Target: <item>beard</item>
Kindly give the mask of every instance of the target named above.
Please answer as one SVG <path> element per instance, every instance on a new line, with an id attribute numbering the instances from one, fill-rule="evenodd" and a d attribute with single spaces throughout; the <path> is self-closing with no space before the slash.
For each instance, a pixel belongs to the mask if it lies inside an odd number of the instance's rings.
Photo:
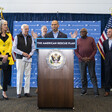
<path id="1" fill-rule="evenodd" d="M 59 30 L 55 28 L 51 30 L 55 31 L 53 32 L 57 32 Z"/>

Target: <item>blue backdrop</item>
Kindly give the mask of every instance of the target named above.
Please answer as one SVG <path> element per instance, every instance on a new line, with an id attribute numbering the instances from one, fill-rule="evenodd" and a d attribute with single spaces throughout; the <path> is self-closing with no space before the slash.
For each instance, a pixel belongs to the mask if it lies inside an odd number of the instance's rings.
<path id="1" fill-rule="evenodd" d="M 101 34 L 101 22 L 99 21 L 59 21 L 60 26 L 59 28 L 60 32 L 61 30 L 62 32 L 67 34 L 68 38 L 72 38 L 70 36 L 70 32 L 72 32 L 72 33 L 76 30 L 78 31 L 78 35 L 77 38 L 80 38 L 79 34 L 80 34 L 79 32 L 81 28 L 86 28 L 88 31 L 88 36 L 92 36 L 95 40 L 96 44 L 97 43 Z M 31 34 L 31 30 L 34 30 L 34 32 L 38 32 L 38 35 L 42 34 L 41 33 L 41 27 L 44 25 L 46 25 L 48 29 L 48 32 L 52 31 L 51 30 L 51 21 L 14 21 L 13 26 L 13 37 L 14 37 L 19 33 L 21 32 L 21 25 L 24 24 L 28 24 L 30 29 L 29 32 L 29 34 Z M 37 58 L 37 53 L 35 52 L 33 56 L 32 68 L 31 73 L 31 87 L 37 87 L 37 77 L 38 73 L 37 66 L 38 61 Z M 78 64 L 78 60 L 76 56 L 74 54 L 74 88 L 81 88 L 81 81 L 79 68 Z M 98 82 L 98 86 L 100 89 L 101 85 L 101 55 L 100 55 L 98 50 L 97 49 L 97 53 L 95 57 L 96 63 L 96 74 Z M 15 64 L 14 66 L 13 64 L 12 71 L 12 80 L 11 85 L 14 87 L 16 87 L 16 74 L 17 76 L 16 72 L 17 72 Z M 88 76 L 88 87 L 91 88 L 92 86 L 89 75 L 87 72 Z M 24 85 L 24 78 L 23 80 L 23 87 Z"/>

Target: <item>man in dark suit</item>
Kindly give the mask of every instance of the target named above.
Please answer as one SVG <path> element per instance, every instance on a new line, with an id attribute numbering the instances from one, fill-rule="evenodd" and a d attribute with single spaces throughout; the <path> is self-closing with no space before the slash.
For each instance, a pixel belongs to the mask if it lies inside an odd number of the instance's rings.
<path id="1" fill-rule="evenodd" d="M 46 34 L 45 37 L 46 38 L 67 38 L 67 35 L 58 30 L 59 26 L 59 24 L 57 20 L 53 20 L 51 25 L 52 31 Z"/>
<path id="2" fill-rule="evenodd" d="M 109 28 L 107 31 L 107 35 L 108 39 L 103 42 L 103 47 L 105 55 L 105 62 L 104 60 L 105 64 L 105 92 L 104 96 L 107 97 L 105 96 L 109 96 L 110 92 L 111 83 L 112 75 L 112 28 Z"/>

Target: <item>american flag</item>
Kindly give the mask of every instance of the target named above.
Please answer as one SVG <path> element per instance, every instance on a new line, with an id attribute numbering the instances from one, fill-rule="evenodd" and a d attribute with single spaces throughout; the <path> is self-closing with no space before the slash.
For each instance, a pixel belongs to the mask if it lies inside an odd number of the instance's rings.
<path id="1" fill-rule="evenodd" d="M 105 56 L 103 48 L 103 40 L 104 42 L 107 38 L 108 40 L 107 33 L 107 29 L 110 27 L 112 27 L 112 14 L 111 17 L 110 17 L 108 22 L 99 40 L 97 44 L 97 46 L 101 55 L 103 58 L 104 60 L 105 58 Z"/>

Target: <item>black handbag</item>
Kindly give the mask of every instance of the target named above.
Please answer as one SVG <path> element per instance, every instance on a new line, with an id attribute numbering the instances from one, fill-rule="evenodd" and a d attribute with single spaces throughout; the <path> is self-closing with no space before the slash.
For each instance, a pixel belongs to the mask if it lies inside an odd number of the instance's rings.
<path id="1" fill-rule="evenodd" d="M 2 68 L 3 70 L 7 70 L 8 69 L 9 61 L 8 59 L 5 63 L 2 63 Z"/>
<path id="2" fill-rule="evenodd" d="M 0 70 L 2 67 L 2 59 L 4 58 L 0 58 Z"/>
<path id="3" fill-rule="evenodd" d="M 7 70 L 8 69 L 9 61 L 8 59 L 4 64 L 2 61 L 3 58 L 0 58 L 0 69 Z"/>

